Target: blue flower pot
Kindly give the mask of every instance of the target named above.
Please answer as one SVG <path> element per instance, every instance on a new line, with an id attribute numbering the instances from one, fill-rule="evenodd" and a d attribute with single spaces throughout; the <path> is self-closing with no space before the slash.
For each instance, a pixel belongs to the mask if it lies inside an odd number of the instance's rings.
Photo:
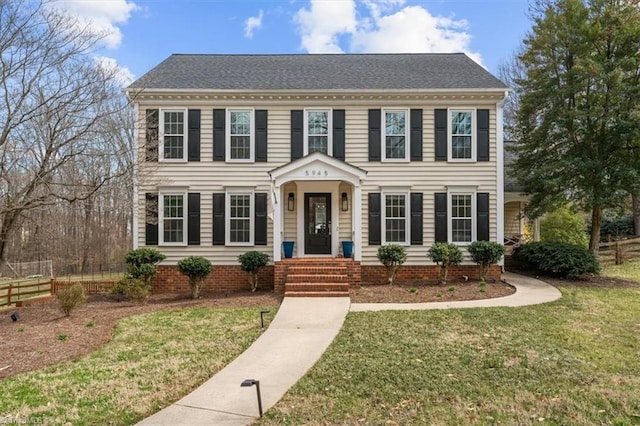
<path id="1" fill-rule="evenodd" d="M 283 241 L 283 247 L 284 257 L 287 258 L 292 258 L 293 254 L 294 245 L 294 241 Z"/>
<path id="2" fill-rule="evenodd" d="M 344 258 L 351 258 L 353 254 L 353 241 L 342 241 L 342 249 Z"/>

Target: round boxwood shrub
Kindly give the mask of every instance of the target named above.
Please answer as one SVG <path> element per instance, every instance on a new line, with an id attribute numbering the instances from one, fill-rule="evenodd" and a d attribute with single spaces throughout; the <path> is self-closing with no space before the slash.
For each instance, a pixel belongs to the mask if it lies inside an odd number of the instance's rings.
<path id="1" fill-rule="evenodd" d="M 432 245 L 428 251 L 427 256 L 440 267 L 439 276 L 439 284 L 446 284 L 447 275 L 449 266 L 462 264 L 463 258 L 463 254 L 459 247 L 454 244 L 442 242 L 437 242 Z"/>
<path id="2" fill-rule="evenodd" d="M 260 269 L 268 264 L 269 258 L 267 254 L 257 251 L 252 251 L 239 255 L 238 260 L 241 265 L 241 269 L 249 274 L 249 281 L 252 293 L 256 291 L 258 284 L 258 274 Z"/>
<path id="3" fill-rule="evenodd" d="M 583 247 L 571 244 L 552 242 L 536 242 L 523 245 L 515 250 L 513 255 L 516 260 L 523 263 L 530 268 L 542 273 L 570 279 L 576 279 L 587 274 L 594 274 L 599 272 L 599 264 L 597 258 L 590 251 Z"/>
<path id="4" fill-rule="evenodd" d="M 402 246 L 394 244 L 386 245 L 380 247 L 377 252 L 377 259 L 383 264 L 387 270 L 387 277 L 390 285 L 394 283 L 398 270 L 406 260 L 407 256 L 405 248 Z"/>
<path id="5" fill-rule="evenodd" d="M 200 291 L 202 284 L 207 276 L 210 274 L 213 268 L 211 262 L 207 259 L 201 256 L 189 256 L 178 261 L 177 266 L 179 272 L 189 278 L 189 284 L 191 288 L 191 295 L 192 299 L 197 299 L 200 295 Z"/>
<path id="6" fill-rule="evenodd" d="M 497 264 L 503 255 L 505 250 L 503 245 L 495 242 L 487 241 L 475 241 L 469 245 L 468 250 L 472 260 L 480 266 L 480 279 L 483 283 L 486 279 L 486 276 L 491 265 Z"/>

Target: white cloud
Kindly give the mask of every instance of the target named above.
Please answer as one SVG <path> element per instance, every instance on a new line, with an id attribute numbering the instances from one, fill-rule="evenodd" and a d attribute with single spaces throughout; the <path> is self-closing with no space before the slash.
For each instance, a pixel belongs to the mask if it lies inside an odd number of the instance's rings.
<path id="1" fill-rule="evenodd" d="M 256 29 L 260 29 L 262 25 L 263 14 L 263 10 L 260 10 L 258 16 L 253 16 L 248 18 L 245 22 L 245 30 L 244 34 L 246 38 L 251 39 L 253 38 L 253 34 Z"/>
<path id="2" fill-rule="evenodd" d="M 338 36 L 343 35 L 348 37 L 347 45 L 349 52 L 368 53 L 431 53 L 464 52 L 477 62 L 482 63 L 481 55 L 470 48 L 471 35 L 467 32 L 468 24 L 465 20 L 457 20 L 453 18 L 433 15 L 423 6 L 405 6 L 406 0 L 359 0 L 360 8 L 356 19 L 356 0 L 340 1 L 327 1 L 311 0 L 311 8 L 299 10 L 296 19 L 301 36 L 302 47 L 310 53 L 340 53 L 345 50 L 338 42 Z"/>
<path id="3" fill-rule="evenodd" d="M 104 56 L 96 56 L 94 59 L 98 65 L 108 73 L 113 73 L 115 80 L 123 87 L 130 85 L 135 79 L 134 74 L 126 67 L 119 65 L 115 59 L 110 57 Z"/>
<path id="4" fill-rule="evenodd" d="M 311 4 L 309 9 L 303 8 L 298 11 L 295 17 L 295 21 L 302 38 L 301 43 L 303 48 L 310 53 L 344 53 L 338 42 L 339 35 L 352 33 L 357 29 L 356 10 L 356 5 L 355 0 L 333 1 L 311 0 Z"/>
<path id="5" fill-rule="evenodd" d="M 88 25 L 92 31 L 104 36 L 103 41 L 106 47 L 113 49 L 117 48 L 120 44 L 122 40 L 122 34 L 118 26 L 126 23 L 133 12 L 140 8 L 133 2 L 126 0 L 55 0 L 55 5 L 71 16 L 78 19 L 80 23 Z"/>

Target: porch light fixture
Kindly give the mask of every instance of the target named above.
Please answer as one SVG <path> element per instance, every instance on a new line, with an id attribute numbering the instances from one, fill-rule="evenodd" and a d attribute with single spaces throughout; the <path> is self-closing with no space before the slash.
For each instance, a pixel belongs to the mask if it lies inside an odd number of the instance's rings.
<path id="1" fill-rule="evenodd" d="M 346 192 L 342 192 L 341 197 L 341 210 L 344 211 L 348 211 L 349 206 L 348 197 Z"/>
<path id="2" fill-rule="evenodd" d="M 250 387 L 254 385 L 256 386 L 258 404 L 259 414 L 261 418 L 263 414 L 261 397 L 260 388 L 260 384 L 259 380 L 251 379 L 246 379 L 241 383 L 240 387 Z"/>
<path id="3" fill-rule="evenodd" d="M 294 193 L 292 192 L 291 191 L 288 195 L 288 203 L 287 205 L 288 211 L 294 211 L 295 206 L 294 199 Z"/>

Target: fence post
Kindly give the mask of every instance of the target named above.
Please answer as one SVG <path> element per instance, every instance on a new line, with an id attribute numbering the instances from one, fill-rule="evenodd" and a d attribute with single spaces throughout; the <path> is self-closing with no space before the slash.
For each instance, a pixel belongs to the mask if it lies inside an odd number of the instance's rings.
<path id="1" fill-rule="evenodd" d="M 9 284 L 7 296 L 7 305 L 11 305 L 12 288 L 13 284 Z"/>

